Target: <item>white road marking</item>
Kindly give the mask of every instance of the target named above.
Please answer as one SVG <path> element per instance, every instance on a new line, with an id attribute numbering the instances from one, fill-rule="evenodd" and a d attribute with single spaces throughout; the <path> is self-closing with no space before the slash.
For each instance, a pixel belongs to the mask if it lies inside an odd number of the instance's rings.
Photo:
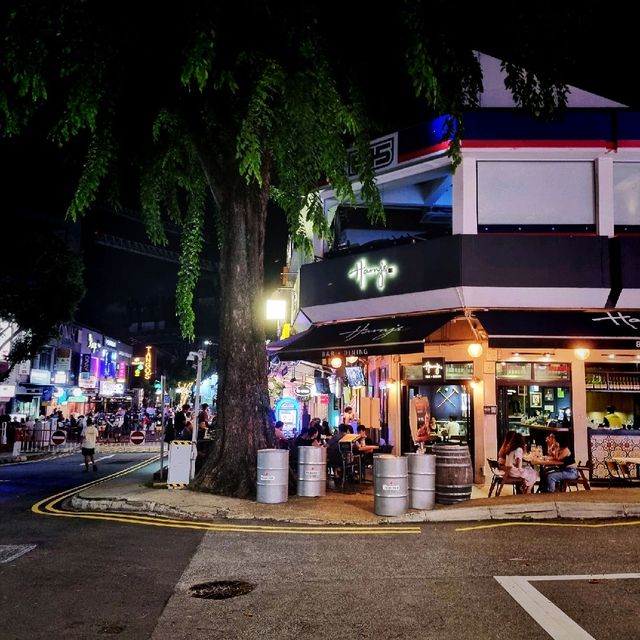
<path id="1" fill-rule="evenodd" d="M 36 548 L 37 544 L 29 544 L 27 545 L 0 545 L 0 563 L 8 563 L 31 551 Z"/>
<path id="2" fill-rule="evenodd" d="M 111 455 L 100 457 L 102 458 L 96 458 L 95 461 L 97 463 L 103 460 L 105 460 L 109 458 L 115 457 L 116 454 L 111 454 Z M 83 462 L 78 466 L 84 466 L 84 462 Z"/>
<path id="3" fill-rule="evenodd" d="M 555 640 L 596 640 L 570 618 L 558 607 L 529 583 L 539 581 L 593 580 L 640 579 L 640 573 L 632 573 L 630 574 L 612 574 L 537 576 L 493 576 L 514 600 L 534 619 L 537 624 Z"/>

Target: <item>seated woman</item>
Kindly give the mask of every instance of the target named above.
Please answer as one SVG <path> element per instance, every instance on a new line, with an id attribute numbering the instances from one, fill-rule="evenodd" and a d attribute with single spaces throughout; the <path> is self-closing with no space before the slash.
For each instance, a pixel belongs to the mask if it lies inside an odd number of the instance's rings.
<path id="1" fill-rule="evenodd" d="M 555 457 L 558 462 L 560 469 L 547 474 L 546 479 L 546 490 L 551 493 L 555 491 L 558 484 L 563 480 L 574 480 L 578 478 L 578 473 L 576 461 L 574 455 L 568 445 L 568 441 L 569 437 L 567 432 L 559 432 L 556 436 L 558 447 Z"/>
<path id="2" fill-rule="evenodd" d="M 519 433 L 514 432 L 505 461 L 505 476 L 513 478 L 521 478 L 525 480 L 525 493 L 531 493 L 534 485 L 538 478 L 537 472 L 533 467 L 527 466 L 523 466 L 523 460 L 525 444 L 524 437 Z"/>
<path id="3" fill-rule="evenodd" d="M 497 458 L 500 468 L 504 470 L 505 467 L 506 457 L 510 449 L 510 446 L 514 437 L 517 433 L 514 431 L 509 431 L 506 435 L 502 443 L 498 452 Z"/>

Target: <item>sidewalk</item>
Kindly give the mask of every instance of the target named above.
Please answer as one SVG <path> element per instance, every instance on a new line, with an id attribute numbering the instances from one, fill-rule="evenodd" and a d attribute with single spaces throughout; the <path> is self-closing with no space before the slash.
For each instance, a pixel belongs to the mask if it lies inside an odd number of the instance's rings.
<path id="1" fill-rule="evenodd" d="M 471 500 L 453 505 L 436 504 L 433 510 L 410 510 L 405 514 L 393 517 L 374 515 L 373 486 L 369 483 L 354 486 L 354 492 L 345 492 L 328 489 L 325 497 L 309 497 L 289 496 L 287 503 L 267 504 L 181 489 L 148 486 L 151 475 L 149 471 L 144 478 L 127 475 L 84 489 L 71 500 L 75 509 L 90 511 L 145 512 L 173 518 L 210 521 L 215 519 L 271 521 L 315 525 L 362 525 L 433 522 L 504 520 L 519 520 L 640 518 L 640 488 L 622 488 L 583 490 L 564 493 L 528 495 L 502 495 L 498 498 L 487 498 L 486 487 L 474 486 Z"/>

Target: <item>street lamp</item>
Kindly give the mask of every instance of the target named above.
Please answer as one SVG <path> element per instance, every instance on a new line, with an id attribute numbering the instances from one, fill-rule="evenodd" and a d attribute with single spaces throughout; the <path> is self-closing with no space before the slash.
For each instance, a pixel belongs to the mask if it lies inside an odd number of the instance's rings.
<path id="1" fill-rule="evenodd" d="M 277 339 L 280 340 L 281 326 L 281 321 L 286 320 L 286 310 L 287 302 L 283 299 L 274 298 L 266 300 L 266 320 L 276 320 L 277 326 Z"/>

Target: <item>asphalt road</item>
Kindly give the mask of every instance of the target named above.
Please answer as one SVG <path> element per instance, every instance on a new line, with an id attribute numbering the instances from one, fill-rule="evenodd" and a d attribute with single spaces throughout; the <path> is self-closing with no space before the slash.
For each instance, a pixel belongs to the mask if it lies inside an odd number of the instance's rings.
<path id="1" fill-rule="evenodd" d="M 116 637 L 142 639 L 278 639 L 438 638 L 443 640 L 542 639 L 553 637 L 579 640 L 612 638 L 640 639 L 640 525 L 624 521 L 621 526 L 595 526 L 603 523 L 563 523 L 486 527 L 486 523 L 423 524 L 420 534 L 368 535 L 202 532 L 96 520 L 40 516 L 29 511 L 33 502 L 87 479 L 78 470 L 81 457 L 0 468 L 0 545 L 35 543 L 36 548 L 9 562 L 0 563 L 0 639 Z M 246 594 L 221 601 L 192 597 L 191 587 L 217 581 L 242 581 L 254 589 Z M 118 470 L 145 456 L 122 453 L 100 465 L 100 474 Z M 526 612 L 539 616 L 540 625 Z"/>

